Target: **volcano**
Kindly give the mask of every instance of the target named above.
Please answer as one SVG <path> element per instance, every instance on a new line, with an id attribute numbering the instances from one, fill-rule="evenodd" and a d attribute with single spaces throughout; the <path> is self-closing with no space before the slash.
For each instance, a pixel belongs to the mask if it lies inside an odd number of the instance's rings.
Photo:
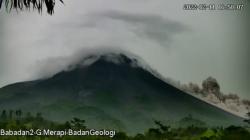
<path id="1" fill-rule="evenodd" d="M 132 133 L 142 132 L 146 129 L 153 126 L 154 120 L 159 120 L 167 123 L 171 121 L 179 120 L 186 116 L 190 115 L 203 121 L 210 125 L 216 125 L 220 126 L 238 124 L 242 122 L 241 118 L 196 98 L 178 89 L 164 81 L 151 69 L 141 65 L 139 60 L 122 53 L 106 53 L 108 54 L 90 55 L 83 58 L 78 64 L 70 66 L 70 68 L 60 72 L 49 78 L 38 80 L 13 84 L 0 89 L 0 105 L 2 109 L 21 109 L 26 112 L 41 112 L 48 119 L 59 121 L 71 120 L 74 116 L 86 120 L 88 128 L 97 128 L 116 129 Z"/>

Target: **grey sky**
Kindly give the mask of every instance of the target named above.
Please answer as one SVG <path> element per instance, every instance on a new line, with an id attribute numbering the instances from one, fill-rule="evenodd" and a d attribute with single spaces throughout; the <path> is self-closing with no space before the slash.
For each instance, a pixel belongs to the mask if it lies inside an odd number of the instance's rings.
<path id="1" fill-rule="evenodd" d="M 232 92 L 244 97 L 250 98 L 250 74 L 249 41 L 247 37 L 248 30 L 246 20 L 249 16 L 247 11 L 186 11 L 182 10 L 183 4 L 197 2 L 193 1 L 173 0 L 169 1 L 163 0 L 107 0 L 103 1 L 97 0 L 74 0 L 70 1 L 65 1 L 66 5 L 57 7 L 55 15 L 49 16 L 45 14 L 41 16 L 35 12 L 27 12 L 16 14 L 15 12 L 8 14 L 0 11 L 0 86 L 19 81 L 36 79 L 40 77 L 37 68 L 42 62 L 54 57 L 62 57 L 69 56 L 84 48 L 96 48 L 96 46 L 115 46 L 133 52 L 141 57 L 160 73 L 166 77 L 170 77 L 183 83 L 193 82 L 200 83 L 209 76 L 213 76 L 220 82 L 222 89 L 225 93 Z M 221 2 L 230 3 L 230 0 L 221 0 Z M 204 1 L 201 3 L 211 3 L 211 1 Z"/>

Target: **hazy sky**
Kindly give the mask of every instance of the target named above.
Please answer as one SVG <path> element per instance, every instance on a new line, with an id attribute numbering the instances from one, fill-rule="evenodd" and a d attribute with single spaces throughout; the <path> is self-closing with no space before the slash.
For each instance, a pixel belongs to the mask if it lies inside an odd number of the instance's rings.
<path id="1" fill-rule="evenodd" d="M 246 19 L 249 19 L 249 3 L 244 0 L 235 1 L 229 0 L 203 0 L 201 1 L 183 0 L 104 0 L 65 0 L 65 6 L 61 5 L 57 7 L 53 16 L 45 15 L 47 14 L 40 15 L 36 12 L 13 12 L 9 14 L 2 11 L 0 13 L 0 87 L 15 82 L 41 78 L 38 67 L 52 58 L 69 56 L 74 54 L 83 48 L 110 47 L 122 48 L 140 56 L 162 75 L 186 83 L 190 82 L 199 83 L 209 76 L 215 77 L 219 82 L 224 93 L 233 92 L 250 99 L 250 66 L 249 31 L 248 24 Z M 183 11 L 183 3 L 196 3 L 194 2 L 207 3 L 243 3 L 248 10 L 240 11 Z M 48 61 L 51 62 L 45 71 L 48 71 L 60 65 L 52 61 Z"/>

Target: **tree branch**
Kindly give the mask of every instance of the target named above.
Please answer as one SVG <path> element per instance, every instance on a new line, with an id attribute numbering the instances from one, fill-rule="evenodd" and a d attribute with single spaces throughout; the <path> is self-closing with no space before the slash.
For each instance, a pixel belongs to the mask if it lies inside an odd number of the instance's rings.
<path id="1" fill-rule="evenodd" d="M 32 6 L 33 8 L 33 10 L 37 10 L 40 14 L 42 12 L 44 4 L 46 6 L 47 12 L 48 14 L 52 15 L 54 12 L 54 7 L 56 3 L 56 1 L 59 1 L 57 0 L 0 0 L 0 11 L 4 2 L 5 2 L 5 8 L 7 12 L 11 12 L 11 11 L 13 8 L 17 10 L 17 11 L 19 10 L 21 11 L 25 9 L 27 10 L 27 9 L 29 10 Z M 60 3 L 64 4 L 63 0 L 59 0 Z"/>

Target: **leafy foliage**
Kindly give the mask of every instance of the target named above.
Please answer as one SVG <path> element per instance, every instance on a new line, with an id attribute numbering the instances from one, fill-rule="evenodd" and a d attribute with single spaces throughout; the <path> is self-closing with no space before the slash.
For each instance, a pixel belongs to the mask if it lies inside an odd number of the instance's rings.
<path id="1" fill-rule="evenodd" d="M 54 7 L 56 3 L 57 0 L 0 0 L 0 9 L 1 9 L 4 2 L 5 2 L 5 7 L 7 12 L 11 12 L 12 9 L 16 9 L 16 11 L 21 10 L 25 10 L 23 9 L 30 10 L 30 8 L 33 8 L 33 10 L 37 9 L 39 13 L 41 13 L 45 4 L 47 11 L 48 14 L 52 15 L 54 12 Z M 64 3 L 63 0 L 58 0 L 62 3 Z"/>
<path id="2" fill-rule="evenodd" d="M 236 126 L 232 126 L 225 128 L 220 127 L 212 128 L 202 127 L 196 126 L 192 126 L 180 128 L 171 128 L 171 126 L 163 124 L 159 121 L 155 121 L 155 128 L 150 128 L 143 134 L 138 134 L 134 136 L 130 136 L 124 132 L 117 132 L 113 138 L 105 136 L 61 136 L 63 137 L 55 136 L 1 136 L 0 139 L 7 140 L 76 140 L 80 139 L 89 140 L 250 140 L 250 132 L 247 128 Z M 67 129 L 80 130 L 87 130 L 84 120 L 78 118 L 74 118 L 70 121 L 63 123 L 58 123 L 50 121 L 44 119 L 41 113 L 37 113 L 35 116 L 30 113 L 25 114 L 20 110 L 12 111 L 14 110 L 3 110 L 0 116 L 0 128 L 7 130 L 21 130 L 38 129 L 63 130 Z"/>

